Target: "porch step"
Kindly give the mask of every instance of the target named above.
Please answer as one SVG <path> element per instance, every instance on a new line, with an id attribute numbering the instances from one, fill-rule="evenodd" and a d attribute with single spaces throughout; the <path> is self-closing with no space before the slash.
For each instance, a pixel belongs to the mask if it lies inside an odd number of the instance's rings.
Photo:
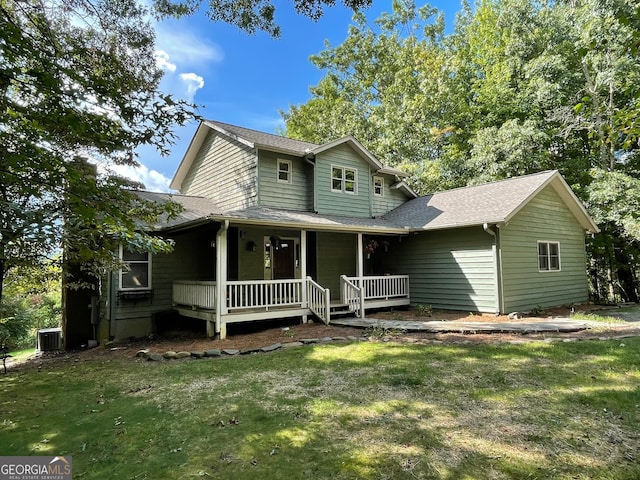
<path id="1" fill-rule="evenodd" d="M 351 312 L 346 304 L 331 304 L 330 309 L 330 313 L 331 317 L 338 316 L 354 315 L 353 314 L 353 312 Z"/>

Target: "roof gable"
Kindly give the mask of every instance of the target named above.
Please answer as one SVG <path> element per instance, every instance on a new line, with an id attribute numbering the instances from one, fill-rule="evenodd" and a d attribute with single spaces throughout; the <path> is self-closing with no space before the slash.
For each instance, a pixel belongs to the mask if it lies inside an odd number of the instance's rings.
<path id="1" fill-rule="evenodd" d="M 596 233 L 598 228 L 588 214 L 582 204 L 558 172 L 554 170 L 509 179 L 476 186 L 460 188 L 436 193 L 412 200 L 385 215 L 398 224 L 412 229 L 429 230 L 488 224 L 506 224 L 543 189 L 548 186 L 552 186 L 584 229 Z"/>
<path id="2" fill-rule="evenodd" d="M 404 172 L 390 167 L 386 167 L 353 136 L 347 136 L 322 145 L 289 138 L 212 120 L 202 120 L 199 125 L 186 151 L 170 184 L 171 189 L 180 190 L 183 181 L 191 167 L 197 154 L 209 132 L 213 130 L 220 134 L 233 139 L 251 148 L 266 150 L 301 157 L 318 154 L 347 143 L 378 172 L 394 175 L 398 177 L 404 177 L 409 176 Z"/>

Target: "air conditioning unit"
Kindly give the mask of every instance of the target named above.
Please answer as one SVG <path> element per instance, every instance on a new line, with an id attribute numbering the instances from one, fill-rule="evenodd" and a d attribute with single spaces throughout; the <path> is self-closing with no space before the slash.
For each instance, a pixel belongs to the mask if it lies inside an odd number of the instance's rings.
<path id="1" fill-rule="evenodd" d="M 55 328 L 51 328 L 43 329 L 38 330 L 37 337 L 36 351 L 39 352 L 53 351 L 57 351 L 62 349 L 62 329 L 59 327 Z"/>

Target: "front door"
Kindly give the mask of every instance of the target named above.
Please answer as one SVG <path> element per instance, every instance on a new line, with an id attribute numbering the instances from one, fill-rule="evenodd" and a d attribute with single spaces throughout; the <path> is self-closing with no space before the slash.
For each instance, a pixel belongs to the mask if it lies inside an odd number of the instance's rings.
<path id="1" fill-rule="evenodd" d="M 293 239 L 281 239 L 276 245 L 272 245 L 273 257 L 273 279 L 291 279 L 295 278 L 295 243 Z"/>

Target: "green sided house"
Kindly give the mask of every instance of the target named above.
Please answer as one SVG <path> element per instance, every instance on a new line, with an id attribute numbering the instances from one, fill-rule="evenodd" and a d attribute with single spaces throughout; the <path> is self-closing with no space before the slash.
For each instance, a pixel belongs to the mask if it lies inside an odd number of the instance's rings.
<path id="1" fill-rule="evenodd" d="M 510 312 L 586 301 L 588 297 L 584 234 L 599 230 L 557 170 L 549 171 L 493 183 L 418 197 L 404 181 L 404 172 L 385 166 L 350 135 L 321 146 L 214 121 L 202 121 L 170 185 L 181 194 L 141 192 L 142 197 L 159 202 L 177 201 L 185 208 L 179 216 L 156 226 L 157 233 L 176 241 L 173 253 L 158 255 L 120 251 L 127 268 L 111 274 L 104 284 L 100 307 L 99 340 L 144 336 L 154 331 L 154 319 L 170 310 L 205 321 L 208 334 L 225 338 L 228 324 L 287 317 L 316 318 L 328 323 L 336 313 L 365 317 L 366 310 L 421 303 L 438 308 L 485 312 Z"/>

